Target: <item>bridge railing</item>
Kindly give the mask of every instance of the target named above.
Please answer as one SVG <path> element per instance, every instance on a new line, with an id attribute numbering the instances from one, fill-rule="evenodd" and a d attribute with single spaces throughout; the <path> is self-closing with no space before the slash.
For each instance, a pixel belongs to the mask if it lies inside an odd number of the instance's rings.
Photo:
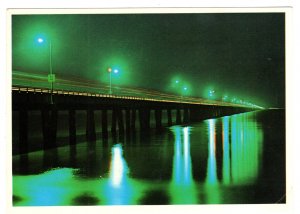
<path id="1" fill-rule="evenodd" d="M 242 105 L 233 103 L 228 103 L 219 101 L 207 100 L 200 98 L 190 97 L 186 97 L 178 96 L 170 94 L 166 94 L 159 92 L 150 93 L 146 93 L 140 94 L 144 96 L 134 96 L 125 93 L 121 94 L 107 94 L 101 93 L 85 92 L 70 90 L 56 89 L 52 91 L 52 95 L 62 95 L 83 96 L 92 97 L 107 98 L 118 99 L 141 100 L 150 101 L 167 102 L 171 102 L 187 104 L 211 105 L 222 106 L 228 106 L 245 107 L 249 108 L 249 106 Z M 42 93 L 51 94 L 51 90 L 48 88 L 25 87 L 19 85 L 12 85 L 12 91 L 31 93 Z"/>

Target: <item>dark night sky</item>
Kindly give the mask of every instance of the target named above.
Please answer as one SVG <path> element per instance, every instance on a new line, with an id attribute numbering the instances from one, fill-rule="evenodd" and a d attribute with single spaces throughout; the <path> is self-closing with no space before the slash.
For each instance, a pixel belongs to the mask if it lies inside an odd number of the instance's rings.
<path id="1" fill-rule="evenodd" d="M 12 21 L 13 69 L 27 72 L 40 73 L 48 73 L 47 51 L 45 47 L 39 47 L 33 40 L 39 35 L 44 35 L 46 39 L 51 38 L 53 46 L 53 69 L 57 76 L 71 77 L 79 77 L 83 80 L 93 80 L 105 83 L 107 79 L 106 68 L 112 65 L 119 67 L 124 76 L 117 81 L 122 85 L 143 87 L 169 92 L 172 79 L 179 77 L 188 85 L 192 95 L 204 97 L 208 87 L 213 88 L 218 96 L 226 94 L 231 97 L 235 96 L 265 106 L 284 107 L 285 93 L 285 24 L 285 18 L 283 13 L 260 13 L 228 14 L 150 14 L 106 15 L 14 15 Z"/>

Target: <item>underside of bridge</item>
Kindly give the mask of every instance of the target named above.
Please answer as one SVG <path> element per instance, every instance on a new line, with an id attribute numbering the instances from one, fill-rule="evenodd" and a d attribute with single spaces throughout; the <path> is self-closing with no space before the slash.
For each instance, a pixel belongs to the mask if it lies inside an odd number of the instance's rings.
<path id="1" fill-rule="evenodd" d="M 85 96 L 80 96 L 65 94 L 56 94 L 52 95 L 53 104 L 49 93 L 39 93 L 24 91 L 12 91 L 13 141 L 13 153 L 18 154 L 26 153 L 34 150 L 41 149 L 45 150 L 58 147 L 57 140 L 58 133 L 65 133 L 65 138 L 68 138 L 68 144 L 77 144 L 79 135 L 84 135 L 87 141 L 96 141 L 99 132 L 102 138 L 106 139 L 110 133 L 122 136 L 126 133 L 127 135 L 138 130 L 142 132 L 146 132 L 152 129 L 160 130 L 173 125 L 185 125 L 207 119 L 256 110 L 248 107 L 236 106 L 209 105 L 183 102 L 163 101 L 144 99 L 134 99 L 130 97 L 115 98 L 107 97 Z"/>

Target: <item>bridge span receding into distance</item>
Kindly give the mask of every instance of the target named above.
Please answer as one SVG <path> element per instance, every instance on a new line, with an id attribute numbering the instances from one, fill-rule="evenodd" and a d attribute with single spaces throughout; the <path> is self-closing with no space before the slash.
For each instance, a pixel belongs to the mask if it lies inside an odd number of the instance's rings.
<path id="1" fill-rule="evenodd" d="M 18 153 L 27 153 L 30 141 L 30 137 L 28 131 L 31 112 L 39 112 L 42 141 L 42 148 L 46 150 L 56 147 L 57 134 L 58 128 L 58 117 L 62 112 L 67 113 L 68 135 L 70 145 L 76 144 L 77 124 L 82 122 L 78 117 L 78 112 L 85 111 L 85 128 L 87 141 L 96 141 L 96 132 L 101 132 L 103 138 L 107 138 L 109 132 L 114 133 L 118 132 L 120 135 L 137 130 L 145 132 L 151 128 L 162 129 L 169 126 L 176 125 L 184 125 L 210 118 L 220 117 L 245 112 L 257 110 L 257 108 L 239 104 L 219 101 L 207 100 L 201 98 L 177 96 L 158 92 L 148 93 L 144 97 L 127 94 L 122 95 L 74 91 L 56 89 L 27 87 L 14 85 L 12 88 L 12 109 L 18 116 L 17 124 L 13 122 L 13 126 L 18 126 L 17 140 L 20 149 Z M 95 120 L 101 120 L 101 130 L 96 130 Z M 95 111 L 100 112 L 100 118 L 95 118 Z M 155 121 L 153 127 L 151 127 L 151 121 Z"/>

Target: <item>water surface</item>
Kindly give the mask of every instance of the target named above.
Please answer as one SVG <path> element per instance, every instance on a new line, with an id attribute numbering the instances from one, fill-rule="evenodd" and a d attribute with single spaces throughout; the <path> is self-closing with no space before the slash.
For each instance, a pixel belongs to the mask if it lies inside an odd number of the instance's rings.
<path id="1" fill-rule="evenodd" d="M 32 152 L 27 155 L 17 155 L 13 157 L 13 206 L 105 205 L 186 204 L 222 204 L 285 203 L 285 134 L 284 111 L 275 110 L 240 114 L 207 120 L 187 126 L 173 126 L 162 131 L 136 132 L 122 136 L 114 135 L 105 140 L 81 143 L 74 146 L 65 146 L 53 150 Z"/>

